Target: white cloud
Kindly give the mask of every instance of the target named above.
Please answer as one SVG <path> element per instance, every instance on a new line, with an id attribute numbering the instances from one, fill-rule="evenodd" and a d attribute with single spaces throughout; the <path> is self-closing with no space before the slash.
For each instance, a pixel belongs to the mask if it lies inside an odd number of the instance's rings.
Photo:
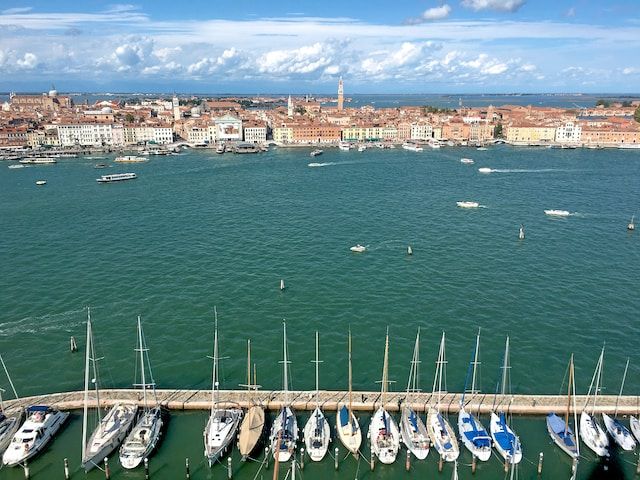
<path id="1" fill-rule="evenodd" d="M 443 6 L 430 8 L 424 11 L 422 15 L 422 18 L 427 21 L 439 20 L 448 17 L 451 11 L 451 7 L 447 4 L 444 4 Z"/>
<path id="2" fill-rule="evenodd" d="M 319 42 L 312 45 L 304 46 L 297 49 L 285 50 L 273 50 L 265 53 L 257 59 L 257 66 L 260 72 L 277 76 L 295 74 L 308 74 L 316 72 L 333 63 L 333 59 L 334 49 L 332 45 Z"/>
<path id="3" fill-rule="evenodd" d="M 128 38 L 126 43 L 119 45 L 114 51 L 112 57 L 116 64 L 123 70 L 129 69 L 137 66 L 143 63 L 151 53 L 153 46 L 153 42 L 150 38 L 133 36 Z"/>
<path id="4" fill-rule="evenodd" d="M 178 55 L 182 52 L 182 48 L 178 46 L 179 47 L 170 47 L 160 48 L 153 51 L 153 54 L 161 60 L 166 62 L 170 58 Z"/>
<path id="5" fill-rule="evenodd" d="M 16 63 L 18 67 L 22 69 L 29 70 L 33 69 L 37 66 L 38 62 L 37 56 L 30 52 L 24 54 L 23 58 L 18 59 Z"/>
<path id="6" fill-rule="evenodd" d="M 12 7 L 14 8 L 9 8 L 1 11 L 0 13 L 4 15 L 21 14 L 27 13 L 34 9 L 32 8 L 34 7 Z"/>
<path id="7" fill-rule="evenodd" d="M 508 12 L 514 12 L 524 5 L 525 0 L 462 0 L 461 4 L 465 7 L 470 8 L 476 11 L 485 10 L 492 10 Z"/>
<path id="8" fill-rule="evenodd" d="M 243 69 L 243 64 L 247 57 L 243 53 L 232 47 L 225 50 L 217 58 L 205 57 L 191 64 L 187 68 L 188 75 L 189 74 L 196 77 L 213 74 L 217 72 L 222 72 L 232 70 L 231 74 L 235 75 L 239 71 Z"/>
<path id="9" fill-rule="evenodd" d="M 631 75 L 635 74 L 640 73 L 640 68 L 630 67 L 626 67 L 622 69 L 622 73 L 625 75 Z M 0 63 L 1 65 L 1 61 Z"/>
<path id="10" fill-rule="evenodd" d="M 538 68 L 534 65 L 529 63 L 527 63 L 520 66 L 519 70 L 525 72 L 532 72 L 536 70 Z"/>

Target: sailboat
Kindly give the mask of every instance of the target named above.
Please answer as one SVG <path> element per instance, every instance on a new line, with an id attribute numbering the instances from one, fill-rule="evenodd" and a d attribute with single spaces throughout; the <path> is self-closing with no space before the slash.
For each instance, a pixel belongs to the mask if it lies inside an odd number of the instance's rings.
<path id="1" fill-rule="evenodd" d="M 20 426 L 24 418 L 24 409 L 20 408 L 9 413 L 5 408 L 3 401 L 2 394 L 3 390 L 0 388 L 0 455 L 2 455 L 7 448 L 13 437 Z M 9 374 L 3 359 L 0 354 L 0 359 L 10 385 L 13 391 L 15 398 L 19 398 Z"/>
<path id="2" fill-rule="evenodd" d="M 567 398 L 567 406 L 564 419 L 552 412 L 547 415 L 546 419 L 547 429 L 551 438 L 556 444 L 561 449 L 571 457 L 575 459 L 579 458 L 579 442 L 577 438 L 574 434 L 577 430 L 577 415 L 575 405 L 575 383 L 574 372 L 573 353 L 570 358 L 569 369 L 569 376 Z M 574 430 L 572 430 L 569 424 L 570 411 L 572 399 L 573 395 L 574 419 L 573 418 Z"/>
<path id="3" fill-rule="evenodd" d="M 137 318 L 137 346 L 135 350 L 139 355 L 141 379 L 141 383 L 133 385 L 142 388 L 143 398 L 143 410 L 135 425 L 120 448 L 119 455 L 121 465 L 126 469 L 136 468 L 142 461 L 153 453 L 161 437 L 163 422 L 162 411 L 155 393 L 155 384 L 151 370 L 146 343 L 141 324 L 140 316 Z M 151 387 L 154 401 L 151 407 L 148 402 L 147 393 L 147 387 Z M 147 368 L 149 373 L 149 383 L 147 383 L 146 372 Z"/>
<path id="4" fill-rule="evenodd" d="M 399 451 L 400 435 L 396 423 L 383 406 L 384 399 L 384 395 L 387 391 L 388 383 L 388 329 L 387 329 L 381 386 L 381 404 L 371 419 L 368 434 L 372 451 L 383 464 L 392 464 L 395 460 Z"/>
<path id="5" fill-rule="evenodd" d="M 437 403 L 435 408 L 431 406 L 427 416 L 427 428 L 432 444 L 436 449 L 441 458 L 445 461 L 450 462 L 455 462 L 459 455 L 459 446 L 453 430 L 450 424 L 440 411 L 441 407 L 442 380 L 444 372 L 446 367 L 445 352 L 445 333 L 443 332 L 441 339 L 433 386 L 433 394 L 437 394 Z M 446 392 L 446 384 L 444 388 Z"/>
<path id="6" fill-rule="evenodd" d="M 476 416 L 465 410 L 465 405 L 464 401 L 470 374 L 471 374 L 471 388 L 468 392 L 475 396 L 480 390 L 476 390 L 477 368 L 478 364 L 480 331 L 479 329 L 476 339 L 475 349 L 472 355 L 462 397 L 460 401 L 460 409 L 458 415 L 458 429 L 462 442 L 472 455 L 482 461 L 487 461 L 491 456 L 491 438 L 487 431 Z"/>
<path id="7" fill-rule="evenodd" d="M 507 423 L 507 414 L 503 411 L 491 412 L 490 429 L 492 439 L 497 450 L 505 460 L 507 462 L 513 465 L 518 464 L 522 459 L 522 450 L 519 438 Z M 501 393 L 503 400 L 506 393 L 507 383 L 510 379 L 509 370 L 509 337 L 507 336 L 505 348 L 504 360 L 502 368 Z"/>
<path id="8" fill-rule="evenodd" d="M 117 403 L 103 417 L 101 413 L 98 380 L 97 360 L 94 345 L 90 312 L 88 307 L 87 312 L 87 333 L 85 367 L 85 383 L 82 442 L 82 466 L 87 472 L 98 465 L 116 449 L 126 437 L 134 422 L 138 408 L 136 404 L 126 403 Z M 95 386 L 97 425 L 89 439 L 87 438 L 90 371 L 92 376 L 91 381 Z"/>
<path id="9" fill-rule="evenodd" d="M 594 415 L 595 407 L 600 386 L 604 351 L 604 345 L 599 357 L 589 389 L 586 402 L 580 417 L 580 436 L 585 444 L 597 455 L 601 457 L 609 457 L 608 449 L 609 445 L 608 439 L 606 435 Z M 591 413 L 587 412 L 587 408 L 590 398 L 592 389 L 595 381 L 595 388 L 593 398 L 593 403 L 591 409 Z"/>
<path id="10" fill-rule="evenodd" d="M 286 329 L 286 322 L 283 322 L 283 388 L 285 395 L 285 406 L 282 407 L 277 417 L 273 422 L 269 438 L 271 446 L 272 453 L 277 462 L 287 462 L 291 457 L 294 452 L 298 435 L 298 429 L 297 420 L 294 413 L 289 404 L 288 385 L 288 367 L 287 352 Z"/>
<path id="11" fill-rule="evenodd" d="M 352 409 L 352 362 L 351 357 L 352 351 L 351 332 L 349 329 L 349 339 L 348 344 L 349 348 L 348 359 L 349 385 L 349 401 L 347 405 L 343 405 L 338 409 L 336 417 L 336 425 L 338 436 L 347 450 L 356 456 L 361 446 L 362 439 L 362 435 L 358 420 L 355 415 Z"/>
<path id="12" fill-rule="evenodd" d="M 232 444 L 239 426 L 242 415 L 242 411 L 238 409 L 229 409 L 219 408 L 219 368 L 218 331 L 217 310 L 214 306 L 214 341 L 212 379 L 212 388 L 211 409 L 209 418 L 203 433 L 205 449 L 205 453 L 210 467 L 223 456 Z"/>
<path id="13" fill-rule="evenodd" d="M 420 392 L 419 385 L 419 342 L 420 328 L 418 327 L 409 377 L 407 387 L 407 393 L 402 407 L 400 424 L 401 436 L 403 442 L 407 448 L 418 460 L 423 460 L 428 456 L 430 444 L 429 436 L 423 421 L 410 406 L 409 401 L 410 393 Z"/>
<path id="14" fill-rule="evenodd" d="M 240 431 L 238 439 L 238 448 L 240 452 L 242 461 L 246 460 L 254 450 L 262 437 L 265 427 L 265 413 L 264 408 L 260 405 L 252 405 L 248 410 L 242 421 L 240 427 Z M 254 368 L 254 383 L 251 382 L 251 341 L 247 340 L 247 384 L 242 386 L 246 387 L 248 391 L 256 390 L 260 387 L 256 383 Z"/>
<path id="15" fill-rule="evenodd" d="M 611 417 L 605 413 L 602 414 L 605 426 L 609 434 L 622 449 L 628 451 L 632 451 L 636 448 L 636 443 L 631 433 L 617 418 L 617 414 L 618 404 L 623 391 L 624 384 L 625 382 L 629 364 L 629 359 L 628 357 L 626 364 L 618 398 L 617 398 L 615 411 L 613 417 Z"/>
<path id="16" fill-rule="evenodd" d="M 318 403 L 319 385 L 319 376 L 318 367 L 321 362 L 318 358 L 319 352 L 319 346 L 318 331 L 316 331 L 316 352 L 315 367 L 316 389 L 316 407 L 304 427 L 304 439 L 308 454 L 313 461 L 321 461 L 327 453 L 330 439 L 330 428 L 327 420 Z"/>

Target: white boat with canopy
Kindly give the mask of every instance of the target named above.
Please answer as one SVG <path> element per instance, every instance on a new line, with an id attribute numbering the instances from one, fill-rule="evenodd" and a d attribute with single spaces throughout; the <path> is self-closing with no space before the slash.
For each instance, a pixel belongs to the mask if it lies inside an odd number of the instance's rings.
<path id="1" fill-rule="evenodd" d="M 480 391 L 476 389 L 477 373 L 477 368 L 479 364 L 479 347 L 480 331 L 479 329 L 476 339 L 475 349 L 472 355 L 468 370 L 463 393 L 460 403 L 460 409 L 458 415 L 458 428 L 461 440 L 470 453 L 481 461 L 486 461 L 490 459 L 492 441 L 487 431 L 477 417 L 465 409 L 465 397 L 467 393 L 474 395 L 478 394 Z M 471 376 L 471 389 L 467 390 L 470 374 Z"/>
<path id="2" fill-rule="evenodd" d="M 254 404 L 249 408 L 240 425 L 238 440 L 238 448 L 240 452 L 242 461 L 246 461 L 254 450 L 262 437 L 265 427 L 265 409 L 260 405 Z M 257 391 L 260 386 L 257 384 L 256 373 L 254 364 L 254 378 L 252 384 L 251 377 L 251 340 L 247 340 L 247 384 L 239 386 L 246 387 L 248 391 Z"/>
<path id="3" fill-rule="evenodd" d="M 603 345 L 591 382 L 584 407 L 580 417 L 580 436 L 583 442 L 595 453 L 600 457 L 609 457 L 609 442 L 605 433 L 595 417 L 595 409 L 601 381 L 604 350 Z M 591 399 L 592 403 L 589 413 L 587 410 Z M 593 397 L 590 396 L 592 391 L 594 392 Z M 595 389 L 593 388 L 595 381 Z"/>
<path id="4" fill-rule="evenodd" d="M 143 395 L 143 410 L 135 425 L 120 448 L 119 455 L 121 465 L 126 469 L 131 469 L 135 468 L 153 453 L 160 439 L 162 432 L 163 420 L 162 411 L 155 392 L 155 383 L 151 369 L 146 343 L 141 324 L 140 316 L 138 316 L 137 325 L 137 347 L 135 351 L 139 354 L 140 370 L 140 383 L 134 383 L 134 387 L 141 387 Z M 148 404 L 147 388 L 151 388 L 153 399 L 153 405 Z"/>
<path id="5" fill-rule="evenodd" d="M 447 419 L 441 412 L 441 395 L 446 392 L 446 374 L 445 333 L 443 332 L 441 339 L 432 392 L 433 396 L 437 396 L 437 402 L 435 407 L 431 406 L 427 415 L 427 421 L 426 425 L 432 444 L 442 459 L 447 462 L 455 462 L 459 456 L 459 446 L 453 429 Z M 443 385 L 443 375 L 445 379 L 445 385 Z"/>
<path id="6" fill-rule="evenodd" d="M 205 454 L 210 467 L 224 455 L 232 444 L 239 426 L 243 412 L 239 409 L 219 408 L 219 368 L 218 329 L 217 310 L 214 306 L 214 343 L 213 354 L 211 412 L 203 434 L 204 438 Z"/>
<path id="7" fill-rule="evenodd" d="M 622 395 L 629 364 L 629 358 L 627 358 L 626 364 L 620 389 L 619 395 L 616 401 L 616 406 L 613 417 L 612 417 L 603 412 L 603 419 L 606 429 L 613 440 L 625 451 L 635 451 L 636 443 L 629 429 L 617 418 L 617 414 L 619 401 Z"/>
<path id="8" fill-rule="evenodd" d="M 99 385 L 97 364 L 98 358 L 96 357 L 92 330 L 92 326 L 89 307 L 87 313 L 87 334 L 85 368 L 85 384 L 82 443 L 82 466 L 86 472 L 99 465 L 117 448 L 125 438 L 133 425 L 138 408 L 136 404 L 124 403 L 117 403 L 103 417 L 100 406 Z M 95 387 L 96 421 L 96 426 L 88 441 L 88 417 L 90 370 L 92 375 L 91 380 Z"/>
<path id="9" fill-rule="evenodd" d="M 349 330 L 348 354 L 349 398 L 348 403 L 339 407 L 336 416 L 336 425 L 338 436 L 342 443 L 348 451 L 354 455 L 358 454 L 362 441 L 362 434 L 358 420 L 352 409 L 352 369 L 351 354 L 352 350 L 351 331 Z"/>
<path id="10" fill-rule="evenodd" d="M 576 435 L 578 431 L 577 426 L 577 411 L 575 405 L 575 385 L 574 372 L 573 353 L 570 358 L 569 369 L 569 375 L 567 397 L 567 406 L 564 419 L 552 412 L 548 414 L 546 418 L 547 429 L 551 438 L 558 447 L 574 459 L 578 459 L 580 454 L 579 447 L 579 441 Z M 570 425 L 570 410 L 573 399 L 574 412 L 573 419 L 574 428 L 572 429 Z"/>
<path id="11" fill-rule="evenodd" d="M 414 456 L 420 460 L 424 460 L 428 455 L 430 446 L 430 439 L 425 424 L 418 414 L 411 408 L 410 395 L 421 391 L 419 385 L 419 344 L 420 328 L 418 327 L 407 387 L 405 399 L 401 411 L 400 431 L 402 440 L 406 447 Z"/>
<path id="12" fill-rule="evenodd" d="M 316 331 L 316 359 L 312 361 L 315 365 L 316 393 L 316 407 L 304 427 L 304 439 L 308 454 L 312 461 L 321 461 L 327 453 L 330 440 L 330 428 L 327 420 L 318 403 L 319 387 L 319 376 L 318 367 L 321 362 L 318 357 L 319 355 L 319 346 L 318 331 Z"/>

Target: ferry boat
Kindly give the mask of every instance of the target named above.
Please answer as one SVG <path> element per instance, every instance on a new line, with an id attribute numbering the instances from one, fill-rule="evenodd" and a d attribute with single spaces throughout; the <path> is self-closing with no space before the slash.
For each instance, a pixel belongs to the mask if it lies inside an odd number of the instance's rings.
<path id="1" fill-rule="evenodd" d="M 146 162 L 149 160 L 147 158 L 139 156 L 123 156 L 115 158 L 114 162 L 119 163 L 141 163 Z"/>
<path id="2" fill-rule="evenodd" d="M 461 208 L 477 208 L 479 207 L 479 203 L 478 202 L 468 201 L 459 201 L 455 203 L 457 204 L 456 205 Z"/>
<path id="3" fill-rule="evenodd" d="M 27 412 L 28 418 L 15 434 L 9 446 L 3 455 L 3 464 L 9 466 L 15 466 L 34 456 L 44 448 L 67 419 L 70 413 L 66 412 L 61 412 L 48 406 L 40 405 L 35 405 L 27 408 Z"/>
<path id="4" fill-rule="evenodd" d="M 423 151 L 423 148 L 418 145 L 414 143 L 408 142 L 402 144 L 402 148 L 406 150 L 412 151 L 419 152 Z"/>
<path id="5" fill-rule="evenodd" d="M 123 173 L 104 175 L 95 180 L 99 183 L 109 183 L 128 180 L 135 179 L 137 178 L 137 174 L 129 172 L 131 173 Z"/>
<path id="6" fill-rule="evenodd" d="M 323 150 L 319 149 L 315 149 L 310 152 L 310 156 L 314 157 L 322 154 L 323 152 Z"/>
<path id="7" fill-rule="evenodd" d="M 50 157 L 45 157 L 43 158 L 25 158 L 19 161 L 19 163 L 24 164 L 48 165 L 57 163 L 57 159 Z"/>

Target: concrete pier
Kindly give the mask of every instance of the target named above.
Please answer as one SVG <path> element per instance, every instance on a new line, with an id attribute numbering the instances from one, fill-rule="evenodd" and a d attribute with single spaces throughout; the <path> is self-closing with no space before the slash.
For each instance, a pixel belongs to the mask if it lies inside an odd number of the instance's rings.
<path id="1" fill-rule="evenodd" d="M 291 391 L 286 395 L 281 391 L 240 391 L 220 390 L 220 406 L 248 408 L 254 404 L 259 404 L 270 410 L 279 410 L 288 400 L 296 410 L 314 410 L 316 402 L 315 391 Z M 551 395 L 498 395 L 495 404 L 497 409 L 520 415 L 544 415 L 553 411 L 559 414 L 566 411 L 567 396 Z M 208 410 L 211 406 L 211 390 L 156 389 L 159 403 L 170 410 Z M 16 406 L 23 407 L 36 404 L 48 405 L 63 410 L 74 410 L 83 408 L 84 391 L 71 392 L 53 393 L 5 401 L 6 409 Z M 405 400 L 405 392 L 392 392 L 386 393 L 357 391 L 352 394 L 352 408 L 357 411 L 373 411 L 382 404 L 388 411 L 398 411 Z M 100 391 L 100 402 L 102 407 L 108 407 L 120 402 L 132 402 L 142 405 L 142 390 L 126 389 L 107 389 Z M 486 414 L 491 412 L 494 400 L 494 394 L 467 394 L 465 398 L 465 408 L 472 413 Z M 319 391 L 318 400 L 322 408 L 329 411 L 338 409 L 338 405 L 348 402 L 348 391 Z M 415 411 L 422 412 L 437 404 L 437 395 L 430 393 L 411 394 L 407 402 Z M 623 415 L 640 413 L 640 396 L 622 396 L 618 403 L 618 413 Z M 461 393 L 441 393 L 441 410 L 450 413 L 458 413 Z M 617 396 L 598 396 L 596 413 L 615 413 Z M 582 411 L 586 397 L 578 395 L 575 400 L 577 411 Z M 96 407 L 95 393 L 90 392 L 90 407 Z"/>

